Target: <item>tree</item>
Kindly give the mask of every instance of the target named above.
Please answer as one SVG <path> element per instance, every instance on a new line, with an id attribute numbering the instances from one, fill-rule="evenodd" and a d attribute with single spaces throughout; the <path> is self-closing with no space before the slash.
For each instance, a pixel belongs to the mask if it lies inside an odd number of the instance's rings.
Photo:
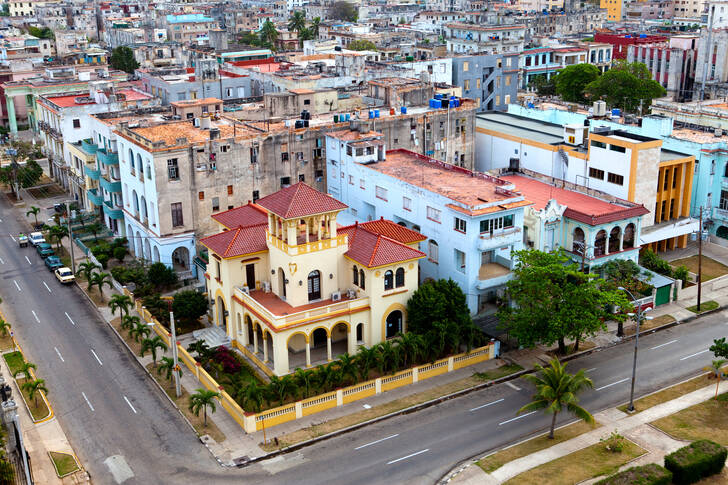
<path id="1" fill-rule="evenodd" d="M 215 391 L 207 390 L 202 388 L 198 388 L 195 393 L 191 395 L 190 400 L 189 410 L 198 416 L 201 409 L 203 412 L 203 426 L 206 427 L 207 408 L 209 408 L 211 413 L 215 413 L 216 409 L 215 399 L 220 397 L 220 393 Z"/>
<path id="2" fill-rule="evenodd" d="M 87 280 L 88 284 L 87 290 L 91 290 L 92 287 L 91 281 L 94 271 L 101 268 L 100 266 L 94 263 L 89 260 L 87 260 L 79 264 L 79 268 L 76 274 L 81 275 Z"/>
<path id="3" fill-rule="evenodd" d="M 309 26 L 309 30 L 311 33 L 313 39 L 318 39 L 319 35 L 319 30 L 321 19 L 320 17 L 314 17 L 311 22 L 311 25 Z"/>
<path id="4" fill-rule="evenodd" d="M 312 33 L 309 28 L 304 28 L 298 32 L 298 36 L 299 46 L 301 49 L 305 40 L 310 40 L 314 38 Z"/>
<path id="5" fill-rule="evenodd" d="M 8 335 L 9 330 L 11 329 L 11 325 L 1 317 L 0 318 L 0 336 L 5 337 L 9 336 Z M 2 300 L 0 300 L 1 304 Z"/>
<path id="6" fill-rule="evenodd" d="M 539 96 L 551 96 L 556 94 L 556 87 L 554 81 L 556 76 L 552 76 L 549 80 L 545 74 L 542 74 L 531 77 L 531 81 L 529 82 L 528 87 L 536 91 Z"/>
<path id="7" fill-rule="evenodd" d="M 103 227 L 100 223 L 96 222 L 93 222 L 95 223 L 90 224 L 86 229 L 94 235 L 94 240 L 97 241 L 98 239 L 98 233 L 102 232 L 104 228 Z"/>
<path id="8" fill-rule="evenodd" d="M 120 46 L 113 49 L 109 62 L 113 68 L 132 74 L 139 66 L 139 64 L 134 57 L 134 53 L 132 49 L 126 46 Z"/>
<path id="9" fill-rule="evenodd" d="M 37 379 L 30 381 L 26 380 L 21 386 L 21 389 L 27 392 L 30 399 L 34 399 L 35 406 L 38 407 L 37 399 L 37 395 L 41 392 L 48 394 L 48 390 L 43 379 Z"/>
<path id="10" fill-rule="evenodd" d="M 187 323 L 195 323 L 199 317 L 207 313 L 209 303 L 206 296 L 194 290 L 188 290 L 175 293 L 172 306 L 175 317 Z"/>
<path id="11" fill-rule="evenodd" d="M 210 358 L 212 351 L 209 347 L 205 340 L 199 339 L 187 346 L 187 352 L 196 352 L 198 360 L 202 363 Z"/>
<path id="12" fill-rule="evenodd" d="M 555 89 L 557 94 L 562 97 L 565 101 L 581 103 L 583 104 L 587 101 L 584 95 L 584 91 L 587 85 L 594 81 L 599 77 L 600 71 L 596 66 L 584 63 L 580 64 L 570 65 L 559 71 L 554 80 Z"/>
<path id="13" fill-rule="evenodd" d="M 408 332 L 404 334 L 400 334 L 398 345 L 401 349 L 403 365 L 406 368 L 414 364 L 421 358 L 424 345 L 424 341 L 421 335 L 418 335 L 411 332 Z"/>
<path id="14" fill-rule="evenodd" d="M 295 31 L 300 33 L 306 26 L 306 15 L 304 11 L 294 11 L 292 16 L 290 18 L 288 24 L 288 31 Z"/>
<path id="15" fill-rule="evenodd" d="M 290 375 L 286 375 L 282 377 L 272 376 L 268 385 L 267 390 L 270 396 L 278 400 L 280 406 L 282 406 L 286 398 L 295 392 L 295 383 Z"/>
<path id="16" fill-rule="evenodd" d="M 259 46 L 261 42 L 258 36 L 255 32 L 241 32 L 238 37 L 238 41 L 240 44 L 254 46 Z"/>
<path id="17" fill-rule="evenodd" d="M 584 389 L 593 387 L 593 382 L 585 375 L 584 370 L 579 370 L 576 374 L 572 375 L 566 372 L 566 364 L 561 363 L 555 358 L 550 361 L 548 368 L 536 364 L 535 369 L 541 375 L 528 374 L 522 377 L 536 386 L 536 392 L 532 401 L 521 408 L 517 414 L 538 410 L 542 410 L 553 415 L 550 429 L 549 438 L 553 440 L 555 426 L 558 413 L 565 409 L 580 419 L 590 424 L 594 422 L 593 416 L 578 404 L 577 394 Z"/>
<path id="18" fill-rule="evenodd" d="M 34 216 L 35 222 L 35 226 L 38 226 L 38 219 L 37 217 L 40 212 L 40 208 L 39 208 L 35 206 L 31 206 L 29 210 L 26 213 L 26 217 L 28 217 L 32 214 Z"/>
<path id="19" fill-rule="evenodd" d="M 98 287 L 101 301 L 104 301 L 103 294 L 103 287 L 107 286 L 112 289 L 111 277 L 110 273 L 101 272 L 92 274 L 88 284 L 91 289 L 94 286 Z"/>
<path id="20" fill-rule="evenodd" d="M 113 249 L 113 256 L 121 263 L 123 262 L 128 252 L 127 248 L 123 246 L 118 246 Z"/>
<path id="21" fill-rule="evenodd" d="M 267 18 L 259 31 L 259 37 L 262 44 L 270 48 L 274 47 L 279 34 L 273 23 Z"/>
<path id="22" fill-rule="evenodd" d="M 169 357 L 163 357 L 160 359 L 160 363 L 157 369 L 157 374 L 160 375 L 163 371 L 165 374 L 165 378 L 170 381 L 175 368 L 174 359 Z M 182 376 L 183 372 L 182 372 L 181 368 L 177 371 L 180 378 Z"/>
<path id="23" fill-rule="evenodd" d="M 716 386 L 715 399 L 719 398 L 718 397 L 718 393 L 720 381 L 723 379 L 728 378 L 728 374 L 724 373 L 722 369 L 726 362 L 728 361 L 723 359 L 718 359 L 712 361 L 708 369 L 711 373 L 716 379 Z"/>
<path id="24" fill-rule="evenodd" d="M 328 16 L 330 19 L 346 21 L 352 22 L 356 22 L 358 18 L 358 11 L 355 6 L 348 2 L 339 0 L 334 2 L 330 7 L 328 11 Z"/>
<path id="25" fill-rule="evenodd" d="M 578 350 L 580 338 L 593 335 L 600 330 L 607 329 L 604 321 L 624 319 L 627 315 L 610 313 L 611 308 L 630 309 L 631 305 L 623 292 L 611 288 L 593 274 L 584 274 L 561 250 L 548 253 L 536 250 L 524 250 L 514 253 L 518 262 L 513 272 L 514 277 L 507 284 L 507 296 L 511 303 L 500 307 L 497 315 L 503 327 L 525 347 L 532 347 L 539 342 L 549 346 L 558 341 L 559 353 L 566 354 L 566 338 L 575 340 L 574 351 Z"/>
<path id="26" fill-rule="evenodd" d="M 310 390 L 314 382 L 315 378 L 315 373 L 312 371 L 299 368 L 296 368 L 293 377 L 296 384 L 299 388 L 303 389 L 303 397 L 308 398 L 310 394 Z"/>
<path id="27" fill-rule="evenodd" d="M 0 459 L 0 485 L 12 485 L 16 483 L 15 476 L 15 468 L 8 460 L 4 459 Z M 8 9 L 8 2 L 2 5 L 4 9 Z"/>
<path id="28" fill-rule="evenodd" d="M 376 51 L 377 49 L 376 45 L 372 42 L 367 40 L 362 39 L 358 39 L 351 42 L 347 47 L 349 50 L 358 51 Z"/>
<path id="29" fill-rule="evenodd" d="M 248 385 L 245 387 L 243 395 L 242 403 L 244 407 L 250 404 L 252 407 L 253 411 L 258 412 L 261 410 L 265 396 L 266 388 L 257 384 L 255 381 L 250 381 Z"/>
<path id="30" fill-rule="evenodd" d="M 133 338 L 138 343 L 140 338 L 146 339 L 151 332 L 150 328 L 145 322 L 140 322 L 135 325 L 135 327 L 129 330 L 129 336 Z"/>
<path id="31" fill-rule="evenodd" d="M 653 99 L 661 97 L 666 95 L 666 90 L 657 82 L 651 79 L 651 75 L 643 63 L 632 63 L 620 62 L 586 86 L 585 90 L 593 99 L 602 98 L 609 105 L 623 108 L 625 112 L 636 112 L 639 108 L 643 113 L 648 109 Z"/>
<path id="32" fill-rule="evenodd" d="M 15 183 L 24 188 L 36 186 L 43 173 L 42 167 L 34 160 L 28 159 L 21 157 L 19 149 L 18 154 L 15 158 L 14 162 L 5 166 L 0 169 L 0 182 L 10 185 L 13 195 L 15 192 Z M 18 165 L 18 161 L 26 160 L 25 165 Z"/>
<path id="33" fill-rule="evenodd" d="M 356 361 L 359 373 L 362 380 L 369 380 L 369 373 L 376 363 L 378 356 L 377 349 L 372 347 L 368 348 L 364 346 L 360 346 Z"/>
<path id="34" fill-rule="evenodd" d="M 58 225 L 53 225 L 48 230 L 48 237 L 50 241 L 55 241 L 58 249 L 60 249 L 61 243 L 64 238 L 68 236 L 67 229 L 63 227 Z"/>
<path id="35" fill-rule="evenodd" d="M 165 351 L 169 348 L 159 335 L 157 335 L 151 338 L 144 338 L 141 342 L 140 357 L 144 357 L 147 352 L 151 353 L 153 360 L 153 364 L 156 368 L 157 352 L 159 350 Z"/>
<path id="36" fill-rule="evenodd" d="M 340 382 L 341 378 L 339 370 L 335 363 L 330 363 L 325 365 L 321 365 L 316 372 L 316 378 L 321 391 L 326 392 L 334 389 Z"/>
<path id="37" fill-rule="evenodd" d="M 351 356 L 348 352 L 339 356 L 338 363 L 339 369 L 341 373 L 343 379 L 350 378 L 352 383 L 356 383 L 357 375 L 356 356 Z"/>
<path id="38" fill-rule="evenodd" d="M 155 262 L 149 266 L 147 274 L 148 281 L 158 288 L 168 287 L 177 282 L 177 276 L 172 268 L 160 262 Z"/>
<path id="39" fill-rule="evenodd" d="M 55 37 L 53 31 L 49 27 L 45 27 L 39 28 L 40 27 L 28 26 L 28 32 L 29 34 L 40 39 L 46 39 L 53 40 Z"/>
<path id="40" fill-rule="evenodd" d="M 23 374 L 24 376 L 24 381 L 28 381 L 31 378 L 30 369 L 37 370 L 37 366 L 33 363 L 29 362 L 24 362 L 21 366 L 13 372 L 13 378 L 17 378 L 18 375 Z"/>
<path id="41" fill-rule="evenodd" d="M 130 297 L 126 295 L 116 294 L 111 296 L 108 305 L 113 315 L 118 309 L 121 317 L 129 314 L 129 310 L 133 303 Z"/>
<path id="42" fill-rule="evenodd" d="M 716 358 L 723 358 L 728 359 L 728 342 L 726 342 L 726 337 L 722 338 L 713 340 L 713 345 L 708 349 L 713 353 Z"/>
<path id="43" fill-rule="evenodd" d="M 129 330 L 133 329 L 136 325 L 140 323 L 140 320 L 138 316 L 126 315 L 121 316 L 121 328 L 124 329 Z"/>
<path id="44" fill-rule="evenodd" d="M 10 15 L 9 8 L 9 3 L 3 3 L 2 5 L 2 9 L 0 12 L 0 16 L 6 16 L 6 17 Z"/>

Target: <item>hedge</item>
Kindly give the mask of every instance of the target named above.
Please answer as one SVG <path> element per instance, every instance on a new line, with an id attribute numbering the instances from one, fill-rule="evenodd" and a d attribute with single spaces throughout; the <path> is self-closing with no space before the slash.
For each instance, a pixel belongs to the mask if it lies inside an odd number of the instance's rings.
<path id="1" fill-rule="evenodd" d="M 673 483 L 680 485 L 685 485 L 694 483 L 699 481 L 705 477 L 720 473 L 725 465 L 726 459 L 728 455 L 728 450 L 719 444 L 708 440 L 698 440 L 685 447 L 681 448 L 670 454 L 665 456 L 665 467 L 673 473 Z"/>
<path id="2" fill-rule="evenodd" d="M 596 485 L 671 485 L 673 476 L 671 472 L 662 466 L 655 464 L 647 464 L 649 465 L 633 467 L 608 477 L 596 483 Z"/>

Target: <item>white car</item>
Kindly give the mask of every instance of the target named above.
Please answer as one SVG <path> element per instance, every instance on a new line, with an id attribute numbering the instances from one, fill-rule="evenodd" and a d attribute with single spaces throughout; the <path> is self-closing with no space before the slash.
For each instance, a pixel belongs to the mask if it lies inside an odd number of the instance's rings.
<path id="1" fill-rule="evenodd" d="M 29 235 L 29 237 L 30 243 L 34 246 L 36 246 L 41 243 L 45 243 L 46 242 L 42 233 L 40 232 L 34 232 Z"/>
<path id="2" fill-rule="evenodd" d="M 55 269 L 54 273 L 57 279 L 63 284 L 72 283 L 75 279 L 73 272 L 67 267 L 63 267 Z"/>

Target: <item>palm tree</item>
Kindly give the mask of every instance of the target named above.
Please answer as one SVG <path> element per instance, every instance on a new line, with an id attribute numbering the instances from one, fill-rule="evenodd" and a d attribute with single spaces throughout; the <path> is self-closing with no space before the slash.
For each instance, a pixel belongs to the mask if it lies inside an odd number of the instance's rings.
<path id="1" fill-rule="evenodd" d="M 103 225 L 97 222 L 94 222 L 87 227 L 87 230 L 93 233 L 94 237 L 94 240 L 97 241 L 98 239 L 98 233 L 103 231 Z"/>
<path id="2" fill-rule="evenodd" d="M 259 412 L 265 399 L 265 394 L 266 388 L 257 384 L 255 381 L 251 381 L 244 389 L 244 393 L 242 403 L 244 407 L 250 404 L 255 412 Z"/>
<path id="3" fill-rule="evenodd" d="M 400 334 L 400 338 L 398 346 L 401 350 L 401 354 L 404 367 L 408 367 L 417 363 L 422 355 L 422 350 L 424 346 L 424 341 L 421 335 L 410 332 L 404 334 Z"/>
<path id="4" fill-rule="evenodd" d="M 36 408 L 38 406 L 37 399 L 37 394 L 42 391 L 48 395 L 48 390 L 45 386 L 45 381 L 42 379 L 36 379 L 32 381 L 27 381 L 22 384 L 21 389 L 27 392 L 30 399 L 34 399 L 35 404 Z"/>
<path id="5" fill-rule="evenodd" d="M 288 31 L 294 31 L 299 32 L 305 28 L 306 20 L 306 16 L 304 11 L 295 11 L 289 20 L 288 25 Z"/>
<path id="6" fill-rule="evenodd" d="M 7 322 L 1 317 L 0 318 L 0 336 L 4 337 L 8 336 L 8 332 L 11 328 L 11 325 Z"/>
<path id="7" fill-rule="evenodd" d="M 35 226 L 38 226 L 38 221 L 37 217 L 40 212 L 40 208 L 39 208 L 35 206 L 31 206 L 29 210 L 26 213 L 26 217 L 28 217 L 32 214 L 34 216 L 35 222 Z"/>
<path id="8" fill-rule="evenodd" d="M 295 384 L 290 375 L 287 375 L 282 377 L 274 376 L 271 377 L 269 385 L 267 386 L 267 390 L 271 396 L 277 398 L 281 407 L 286 398 L 287 397 L 295 392 Z"/>
<path id="9" fill-rule="evenodd" d="M 259 32 L 259 36 L 262 42 L 272 48 L 277 40 L 279 34 L 274 25 L 268 18 L 263 24 Z"/>
<path id="10" fill-rule="evenodd" d="M 13 378 L 17 378 L 18 375 L 23 374 L 24 376 L 24 381 L 28 381 L 31 376 L 30 373 L 30 369 L 37 370 L 37 366 L 33 363 L 29 362 L 23 362 L 20 368 L 16 369 L 13 373 Z"/>
<path id="11" fill-rule="evenodd" d="M 174 363 L 174 359 L 169 357 L 163 357 L 160 359 L 160 363 L 157 369 L 157 374 L 159 375 L 163 372 L 165 372 L 165 379 L 170 380 L 174 371 L 175 366 Z M 180 376 L 181 378 L 183 373 L 180 367 L 178 371 L 179 378 Z"/>
<path id="12" fill-rule="evenodd" d="M 151 331 L 150 327 L 145 323 L 141 322 L 137 323 L 135 327 L 129 330 L 129 336 L 134 338 L 135 341 L 138 342 L 140 337 L 144 339 L 148 337 Z"/>
<path id="13" fill-rule="evenodd" d="M 206 427 L 207 408 L 209 407 L 211 412 L 214 413 L 216 409 L 215 399 L 220 397 L 220 393 L 215 391 L 207 390 L 202 388 L 198 388 L 195 393 L 196 394 L 191 395 L 190 400 L 189 410 L 198 416 L 201 409 L 203 410 L 204 427 Z"/>
<path id="14" fill-rule="evenodd" d="M 103 294 L 103 286 L 107 286 L 112 289 L 111 277 L 110 273 L 100 272 L 98 273 L 92 274 L 89 283 L 90 287 L 96 286 L 98 287 L 101 301 L 104 301 Z"/>
<path id="15" fill-rule="evenodd" d="M 118 308 L 121 317 L 125 316 L 129 314 L 129 310 L 133 303 L 130 297 L 126 295 L 115 294 L 110 298 L 108 307 L 111 309 L 112 314 L 116 314 L 115 313 Z"/>
<path id="16" fill-rule="evenodd" d="M 378 353 L 377 368 L 380 373 L 384 373 L 390 370 L 394 370 L 398 367 L 399 361 L 399 353 L 397 347 L 396 349 L 391 342 L 387 341 L 379 344 L 377 347 Z"/>
<path id="17" fill-rule="evenodd" d="M 375 347 L 370 347 L 360 346 L 357 355 L 357 364 L 360 376 L 362 380 L 368 380 L 370 371 L 376 364 L 378 356 L 377 351 Z"/>
<path id="18" fill-rule="evenodd" d="M 709 369 L 712 375 L 716 377 L 716 389 L 715 398 L 717 400 L 720 381 L 725 378 L 728 378 L 728 375 L 724 374 L 722 370 L 723 365 L 728 361 L 723 359 L 716 359 L 718 360 L 713 360 Z"/>
<path id="19" fill-rule="evenodd" d="M 212 352 L 205 340 L 199 339 L 187 346 L 187 352 L 195 352 L 201 364 L 210 358 Z"/>
<path id="20" fill-rule="evenodd" d="M 524 406 L 517 413 L 543 409 L 546 413 L 553 413 L 549 436 L 550 440 L 554 438 L 554 432 L 557 416 L 564 408 L 580 419 L 590 424 L 594 422 L 593 416 L 578 404 L 577 394 L 584 389 L 593 387 L 593 382 L 585 374 L 583 369 L 572 375 L 566 372 L 566 366 L 555 358 L 550 361 L 549 367 L 535 366 L 536 371 L 541 375 L 530 374 L 522 376 L 536 386 L 536 392 L 531 403 Z"/>
<path id="21" fill-rule="evenodd" d="M 353 356 L 347 353 L 345 353 L 341 355 L 340 354 L 338 364 L 339 370 L 343 379 L 350 378 L 352 383 L 356 382 L 357 376 L 356 356 Z"/>
<path id="22" fill-rule="evenodd" d="M 138 316 L 126 315 L 121 316 L 121 328 L 124 329 L 129 330 L 133 329 L 136 325 L 140 323 L 140 319 Z"/>
<path id="23" fill-rule="evenodd" d="M 159 335 L 157 335 L 151 338 L 144 338 L 141 343 L 140 357 L 144 357 L 144 356 L 148 350 L 151 354 L 153 359 L 153 364 L 156 368 L 157 350 L 168 351 L 168 346 L 162 339 Z"/>
<path id="24" fill-rule="evenodd" d="M 315 373 L 310 370 L 305 370 L 300 368 L 296 368 L 293 377 L 298 387 L 304 390 L 304 397 L 308 398 L 310 394 L 310 390 L 315 381 Z"/>
<path id="25" fill-rule="evenodd" d="M 309 28 L 310 31 L 313 39 L 318 39 L 319 33 L 319 28 L 321 20 L 321 18 L 320 17 L 316 17 L 312 19 L 311 24 Z"/>
<path id="26" fill-rule="evenodd" d="M 87 289 L 90 290 L 91 288 L 91 276 L 93 275 L 94 271 L 101 268 L 100 266 L 94 263 L 89 260 L 87 260 L 79 264 L 79 268 L 76 274 L 81 275 L 88 281 L 88 285 Z"/>
<path id="27" fill-rule="evenodd" d="M 63 226 L 56 225 L 49 228 L 49 232 L 48 236 L 50 241 L 55 241 L 58 249 L 60 249 L 61 243 L 64 238 L 68 236 L 68 232 Z"/>
<path id="28" fill-rule="evenodd" d="M 316 376 L 319 386 L 322 391 L 327 392 L 335 388 L 340 383 L 341 377 L 340 372 L 335 363 L 330 363 L 325 365 L 321 365 L 316 372 Z"/>
<path id="29" fill-rule="evenodd" d="M 224 387 L 226 392 L 237 402 L 241 404 L 244 400 L 245 390 L 249 382 L 247 378 L 242 375 L 242 373 L 238 373 L 234 374 L 226 374 L 223 376 L 225 380 Z"/>

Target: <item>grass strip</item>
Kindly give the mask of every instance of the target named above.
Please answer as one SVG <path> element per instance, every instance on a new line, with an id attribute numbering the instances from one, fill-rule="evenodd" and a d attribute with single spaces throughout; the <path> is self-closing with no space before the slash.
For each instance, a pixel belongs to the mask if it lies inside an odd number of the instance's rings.
<path id="1" fill-rule="evenodd" d="M 11 375 L 17 371 L 21 369 L 25 361 L 20 351 L 14 351 L 3 355 L 9 368 Z"/>
<path id="2" fill-rule="evenodd" d="M 649 395 L 638 399 L 634 402 L 635 412 L 640 412 L 659 404 L 672 400 L 681 396 L 705 387 L 712 382 L 706 374 L 699 376 Z M 618 407 L 619 410 L 626 413 L 627 411 L 627 403 Z"/>
<path id="3" fill-rule="evenodd" d="M 72 455 L 65 453 L 50 451 L 49 454 L 55 468 L 58 477 L 63 477 L 80 470 L 80 469 L 75 459 Z"/>
<path id="4" fill-rule="evenodd" d="M 708 439 L 728 447 L 728 393 L 719 394 L 718 399 L 713 398 L 709 400 L 682 410 L 678 412 L 652 422 L 653 425 L 677 439 L 692 441 L 702 439 Z"/>
<path id="5" fill-rule="evenodd" d="M 687 307 L 687 311 L 688 310 L 694 313 L 699 314 L 714 310 L 718 308 L 719 304 L 717 302 L 710 300 L 712 301 L 702 302 L 701 305 L 700 311 L 697 310 L 697 305 Z"/>
<path id="6" fill-rule="evenodd" d="M 23 398 L 30 412 L 32 417 L 35 422 L 39 421 L 49 416 L 50 412 L 41 393 L 37 391 L 31 400 L 28 391 L 21 388 Z M 17 386 L 22 386 L 19 382 Z"/>

